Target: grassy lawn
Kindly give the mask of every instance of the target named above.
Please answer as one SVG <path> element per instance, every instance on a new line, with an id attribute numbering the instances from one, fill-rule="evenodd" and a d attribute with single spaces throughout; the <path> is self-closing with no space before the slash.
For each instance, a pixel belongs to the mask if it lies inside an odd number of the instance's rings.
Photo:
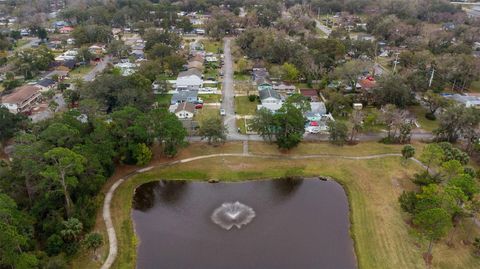
<path id="1" fill-rule="evenodd" d="M 234 73 L 234 80 L 241 81 L 246 81 L 250 79 L 251 77 L 250 75 L 246 74 L 244 74 Z"/>
<path id="2" fill-rule="evenodd" d="M 76 78 L 80 78 L 82 77 L 91 71 L 94 67 L 93 65 L 85 65 L 78 67 L 73 70 L 69 73 L 69 77 L 72 79 Z"/>
<path id="3" fill-rule="evenodd" d="M 433 120 L 435 121 L 430 120 L 425 117 L 426 109 L 421 106 L 413 106 L 415 107 L 410 107 L 409 110 L 414 113 L 421 128 L 427 131 L 431 132 L 436 129 L 437 129 L 439 125 L 438 120 Z"/>
<path id="4" fill-rule="evenodd" d="M 474 81 L 471 85 L 470 90 L 472 92 L 478 92 L 476 93 L 480 92 L 480 80 L 476 80 L 478 81 Z"/>
<path id="5" fill-rule="evenodd" d="M 172 94 L 159 94 L 161 95 L 156 95 L 156 102 L 158 103 L 159 107 L 164 107 L 168 108 L 170 105 L 171 100 L 172 96 Z"/>
<path id="6" fill-rule="evenodd" d="M 237 114 L 240 115 L 254 115 L 258 104 L 256 101 L 252 102 L 249 101 L 248 96 L 238 96 L 236 97 L 235 98 L 235 109 Z"/>
<path id="7" fill-rule="evenodd" d="M 282 177 L 294 171 L 301 176 L 313 176 L 324 175 L 334 178 L 343 185 L 348 195 L 350 207 L 351 233 L 355 243 L 355 250 L 359 268 L 425 268 L 421 254 L 427 247 L 426 242 L 415 237 L 407 224 L 398 204 L 397 198 L 403 190 L 410 190 L 414 187 L 409 178 L 413 173 L 418 172 L 420 168 L 411 161 L 402 165 L 399 157 L 365 160 L 347 160 L 334 157 L 296 160 L 230 157 L 199 160 L 155 169 L 127 180 L 117 189 L 112 202 L 112 215 L 119 245 L 119 254 L 113 268 L 135 268 L 136 245 L 138 241 L 135 236 L 131 219 L 131 207 L 134 189 L 144 183 L 160 179 L 178 179 L 204 181 L 212 178 L 224 181 L 238 181 Z M 356 156 L 386 153 L 399 153 L 401 146 L 387 145 L 371 142 L 352 146 L 338 147 L 325 143 L 302 143 L 298 149 L 292 150 L 290 154 L 343 154 Z M 473 257 L 469 247 L 459 243 L 449 248 L 444 240 L 435 244 L 432 268 L 480 268 L 480 259 Z M 193 144 L 181 152 L 180 155 L 189 150 L 188 156 L 198 153 L 203 154 L 234 152 L 241 153 L 241 143 L 227 143 L 228 145 L 214 148 L 205 144 Z M 250 151 L 261 149 L 262 153 L 272 153 L 272 145 L 258 142 L 249 144 Z M 73 268 L 99 268 L 86 261 L 74 263 Z M 421 151 L 422 144 L 415 144 L 417 151 Z M 106 253 L 106 246 L 103 246 L 99 253 Z M 454 242 L 458 242 L 459 235 L 455 234 Z M 105 230 L 102 224 L 97 228 Z"/>
<path id="8" fill-rule="evenodd" d="M 217 53 L 219 53 L 219 49 L 222 50 L 223 48 L 223 44 L 221 41 L 209 40 L 203 40 L 201 41 L 203 44 L 206 52 Z"/>
<path id="9" fill-rule="evenodd" d="M 219 103 L 221 98 L 221 95 L 219 94 L 199 94 L 198 97 L 202 99 L 204 102 L 205 103 Z"/>

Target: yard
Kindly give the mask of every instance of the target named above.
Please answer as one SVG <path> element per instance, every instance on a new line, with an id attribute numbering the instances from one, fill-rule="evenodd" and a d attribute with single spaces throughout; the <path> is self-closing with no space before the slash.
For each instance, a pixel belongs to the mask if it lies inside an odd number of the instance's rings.
<path id="1" fill-rule="evenodd" d="M 216 53 L 222 53 L 223 47 L 223 42 L 219 41 L 218 41 L 207 39 L 200 41 L 203 43 L 205 51 L 207 52 Z"/>
<path id="2" fill-rule="evenodd" d="M 85 65 L 78 67 L 72 70 L 69 74 L 70 79 L 82 78 L 82 77 L 90 72 L 94 67 L 93 65 Z"/>
<path id="3" fill-rule="evenodd" d="M 199 94 L 198 97 L 202 99 L 204 102 L 205 103 L 219 103 L 221 99 L 221 95 L 219 94 Z"/>
<path id="4" fill-rule="evenodd" d="M 168 108 L 170 105 L 171 100 L 172 96 L 172 94 L 158 94 L 160 95 L 156 95 L 156 102 L 157 102 L 159 107 L 166 108 Z"/>
<path id="5" fill-rule="evenodd" d="M 235 104 L 236 114 L 241 115 L 254 115 L 256 111 L 257 105 L 260 104 L 256 101 L 252 102 L 248 99 L 248 96 L 236 96 L 235 99 Z"/>
<path id="6" fill-rule="evenodd" d="M 476 80 L 478 81 L 475 81 L 471 84 L 470 91 L 473 92 L 479 93 L 480 91 L 480 80 Z"/>
<path id="7" fill-rule="evenodd" d="M 438 120 L 433 120 L 435 121 L 430 120 L 425 117 L 426 111 L 422 106 L 413 106 L 408 109 L 413 113 L 414 113 L 418 123 L 423 130 L 431 132 L 439 127 L 439 125 Z"/>

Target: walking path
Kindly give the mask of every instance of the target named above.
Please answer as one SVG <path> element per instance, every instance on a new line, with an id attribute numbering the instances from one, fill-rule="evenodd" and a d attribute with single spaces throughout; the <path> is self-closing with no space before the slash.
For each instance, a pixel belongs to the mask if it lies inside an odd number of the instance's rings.
<path id="1" fill-rule="evenodd" d="M 109 254 L 101 269 L 108 269 L 112 266 L 118 255 L 118 245 L 115 228 L 114 228 L 110 209 L 113 196 L 117 188 L 126 180 L 127 180 L 133 176 L 150 170 L 154 168 L 170 166 L 182 163 L 186 163 L 198 160 L 220 157 L 236 157 L 253 158 L 297 160 L 315 158 L 338 158 L 350 160 L 364 160 L 394 157 L 400 157 L 403 155 L 396 153 L 361 156 L 347 156 L 327 154 L 311 155 L 281 156 L 283 155 L 260 155 L 248 153 L 248 141 L 244 141 L 243 153 L 221 154 L 204 155 L 170 162 L 155 166 L 151 166 L 137 170 L 120 179 L 112 185 L 106 194 L 103 207 L 103 213 L 102 213 L 108 235 L 109 247 Z M 425 168 L 427 167 L 418 160 L 414 158 L 410 158 L 416 163 Z"/>

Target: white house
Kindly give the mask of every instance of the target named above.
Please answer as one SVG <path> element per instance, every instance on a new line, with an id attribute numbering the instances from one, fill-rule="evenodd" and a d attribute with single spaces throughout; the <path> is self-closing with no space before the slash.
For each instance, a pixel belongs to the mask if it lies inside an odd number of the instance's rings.
<path id="1" fill-rule="evenodd" d="M 39 88 L 35 86 L 30 85 L 26 85 L 17 88 L 11 93 L 2 97 L 1 100 L 1 106 L 5 107 L 12 113 L 16 114 L 20 112 L 25 112 L 30 111 L 34 103 L 38 101 L 41 95 Z"/>
<path id="2" fill-rule="evenodd" d="M 180 72 L 178 75 L 177 79 L 175 83 L 175 87 L 178 91 L 185 90 L 196 90 L 198 91 L 203 86 L 203 82 L 202 75 L 200 71 L 196 69 L 189 69 L 191 70 Z"/>
<path id="3" fill-rule="evenodd" d="M 179 103 L 174 113 L 180 119 L 192 119 L 194 115 L 195 111 L 195 105 L 191 103 L 188 102 Z"/>
<path id="4" fill-rule="evenodd" d="M 281 108 L 283 104 L 283 101 L 279 93 L 271 88 L 267 88 L 265 89 L 259 91 L 259 92 L 261 103 L 261 105 L 258 105 L 257 108 L 259 110 L 263 108 L 265 108 L 273 112 L 275 112 Z"/>

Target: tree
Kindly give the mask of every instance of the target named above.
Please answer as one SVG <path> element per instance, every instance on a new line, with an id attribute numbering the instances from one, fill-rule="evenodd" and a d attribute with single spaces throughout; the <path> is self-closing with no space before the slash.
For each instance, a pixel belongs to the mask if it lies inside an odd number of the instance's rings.
<path id="1" fill-rule="evenodd" d="M 30 217 L 18 209 L 16 204 L 11 198 L 0 192 L 0 237 L 1 241 L 0 248 L 0 267 L 25 269 L 32 268 L 36 268 L 38 262 L 34 255 L 27 252 L 33 233 L 33 226 Z"/>
<path id="2" fill-rule="evenodd" d="M 341 66 L 335 69 L 334 74 L 338 77 L 345 80 L 351 88 L 353 92 L 356 88 L 356 84 L 359 78 L 364 72 L 369 70 L 370 66 L 371 65 L 367 62 L 359 60 L 352 60 L 347 62 Z"/>
<path id="3" fill-rule="evenodd" d="M 25 115 L 20 114 L 16 114 L 10 113 L 8 109 L 4 107 L 0 107 L 0 143 L 2 143 L 13 136 L 18 130 L 26 119 Z"/>
<path id="4" fill-rule="evenodd" d="M 425 164 L 427 172 L 429 172 L 429 170 L 432 165 L 436 165 L 440 164 L 443 157 L 443 152 L 441 148 L 436 144 L 427 144 L 429 145 L 425 146 L 424 150 L 421 155 L 420 160 Z"/>
<path id="5" fill-rule="evenodd" d="M 337 121 L 329 121 L 328 124 L 329 140 L 330 142 L 336 145 L 342 146 L 347 141 L 348 135 L 348 127 L 344 123 Z"/>
<path id="6" fill-rule="evenodd" d="M 301 110 L 294 105 L 288 102 L 286 102 L 273 116 L 273 120 L 275 125 L 276 135 L 276 142 L 279 148 L 284 149 L 290 149 L 296 146 L 300 143 L 303 138 L 303 135 L 305 131 L 304 127 L 305 121 Z"/>
<path id="7" fill-rule="evenodd" d="M 261 108 L 260 110 L 257 110 L 255 115 L 250 125 L 251 129 L 256 132 L 265 140 L 272 142 L 275 137 L 276 131 L 276 126 L 274 120 L 274 114 L 269 110 L 265 108 Z"/>
<path id="8" fill-rule="evenodd" d="M 76 56 L 76 60 L 79 62 L 83 62 L 88 65 L 93 58 L 94 60 L 94 55 L 92 54 L 87 46 L 83 46 L 78 50 L 78 54 Z"/>
<path id="9" fill-rule="evenodd" d="M 357 134 L 362 130 L 363 126 L 363 120 L 364 116 L 362 111 L 358 110 L 354 110 L 350 118 L 350 122 L 352 127 L 351 129 L 350 138 L 350 143 L 353 143 L 355 139 Z"/>
<path id="10" fill-rule="evenodd" d="M 405 83 L 404 79 L 398 75 L 394 74 L 395 75 L 388 75 L 384 76 L 379 80 L 377 85 L 374 91 L 374 97 L 375 103 L 380 105 L 393 104 L 400 108 L 404 108 L 413 101 L 413 95 L 412 93 Z"/>
<path id="11" fill-rule="evenodd" d="M 41 174 L 44 177 L 53 181 L 53 185 L 56 185 L 55 188 L 59 188 L 63 194 L 65 199 L 65 208 L 68 218 L 72 215 L 73 206 L 70 194 L 70 189 L 75 187 L 78 183 L 78 180 L 76 176 L 83 172 L 86 161 L 84 157 L 66 148 L 58 147 L 48 151 L 44 155 L 45 158 L 49 163 Z"/>
<path id="12" fill-rule="evenodd" d="M 153 119 L 155 134 L 160 142 L 161 141 L 163 148 L 163 153 L 168 156 L 171 157 L 175 156 L 179 148 L 185 144 L 185 139 L 188 133 L 183 126 L 182 122 L 172 113 L 171 113 L 166 110 L 154 110 L 150 112 L 152 121 Z"/>
<path id="13" fill-rule="evenodd" d="M 463 173 L 464 170 L 462 165 L 459 161 L 455 160 L 450 160 L 448 161 L 443 163 L 442 166 L 442 170 L 445 175 L 447 180 L 449 180 Z"/>
<path id="14" fill-rule="evenodd" d="M 199 134 L 203 139 L 207 139 L 209 144 L 217 144 L 224 143 L 226 139 L 227 130 L 220 117 L 216 116 L 210 116 L 202 119 L 200 123 Z"/>
<path id="15" fill-rule="evenodd" d="M 298 70 L 294 65 L 286 62 L 282 66 L 282 72 L 283 74 L 282 79 L 289 81 L 295 81 L 298 79 L 299 75 L 300 72 Z"/>
<path id="16" fill-rule="evenodd" d="M 152 152 L 148 147 L 148 146 L 143 143 L 139 143 L 139 144 L 134 145 L 132 150 L 133 156 L 136 161 L 136 165 L 142 166 L 148 164 L 152 158 Z"/>
<path id="17" fill-rule="evenodd" d="M 447 234 L 448 231 L 452 228 L 452 224 L 451 217 L 444 209 L 440 208 L 433 208 L 422 211 L 415 215 L 413 222 L 418 228 L 420 232 L 424 235 L 429 242 L 427 251 L 426 255 L 426 259 L 427 263 L 430 263 L 432 250 L 434 241 L 438 240 Z"/>
<path id="18" fill-rule="evenodd" d="M 60 232 L 60 233 L 65 241 L 70 242 L 74 242 L 78 241 L 81 234 L 83 230 L 83 224 L 76 218 L 70 218 L 67 220 L 62 222 L 63 226 L 63 228 Z"/>
<path id="19" fill-rule="evenodd" d="M 406 160 L 413 157 L 415 154 L 415 148 L 411 145 L 405 145 L 402 149 L 402 157 Z"/>
<path id="20" fill-rule="evenodd" d="M 464 106 L 459 104 L 447 107 L 439 117 L 439 125 L 438 129 L 434 130 L 435 135 L 437 140 L 442 141 L 455 142 L 458 138 L 462 136 L 466 136 L 467 143 L 468 142 L 470 146 L 478 137 L 476 130 L 480 122 L 480 113 L 474 108 L 467 108 Z"/>
<path id="21" fill-rule="evenodd" d="M 103 238 L 101 234 L 94 232 L 93 233 L 89 233 L 85 238 L 83 242 L 87 249 L 89 249 L 93 251 L 93 255 L 95 256 L 96 255 L 96 251 L 103 243 Z"/>
<path id="22" fill-rule="evenodd" d="M 433 121 L 436 117 L 435 116 L 436 111 L 441 108 L 444 108 L 448 106 L 449 102 L 447 99 L 440 95 L 433 92 L 434 91 L 428 90 L 424 95 L 424 101 L 427 105 L 428 106 L 428 110 L 425 116 L 428 119 L 432 119 Z"/>
<path id="23" fill-rule="evenodd" d="M 311 110 L 311 107 L 310 102 L 308 98 L 300 94 L 295 93 L 295 94 L 290 95 L 286 100 L 287 105 L 288 104 L 291 104 L 297 108 L 303 113 L 305 113 Z"/>

